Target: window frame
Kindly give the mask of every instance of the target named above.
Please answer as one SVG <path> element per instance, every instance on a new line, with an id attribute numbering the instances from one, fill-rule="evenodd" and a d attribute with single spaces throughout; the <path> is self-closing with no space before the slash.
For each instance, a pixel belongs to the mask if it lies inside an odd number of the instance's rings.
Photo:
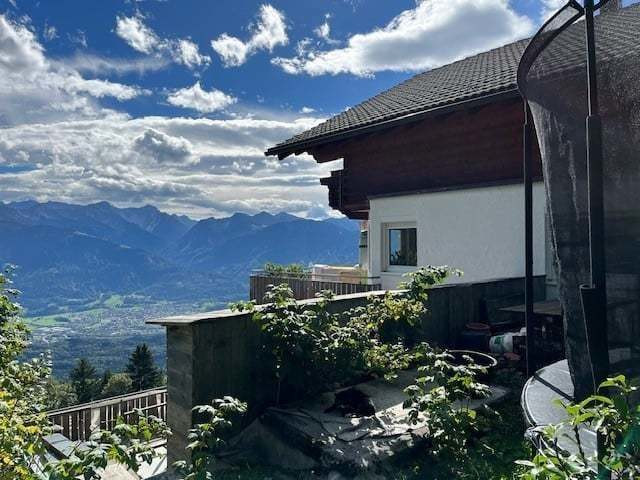
<path id="1" fill-rule="evenodd" d="M 406 221 L 402 222 L 391 222 L 382 224 L 382 262 L 383 272 L 395 272 L 404 273 L 412 271 L 416 269 L 418 264 L 418 230 L 416 222 Z M 397 229 L 416 229 L 416 266 L 402 265 L 391 265 L 389 257 L 390 251 L 389 231 Z"/>

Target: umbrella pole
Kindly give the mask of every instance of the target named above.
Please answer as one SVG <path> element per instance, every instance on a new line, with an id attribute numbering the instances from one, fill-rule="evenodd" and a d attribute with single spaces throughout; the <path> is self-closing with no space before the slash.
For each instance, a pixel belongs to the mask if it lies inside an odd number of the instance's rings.
<path id="1" fill-rule="evenodd" d="M 585 328 L 593 381 L 593 390 L 597 390 L 599 384 L 607 377 L 609 368 L 607 333 L 607 315 L 606 274 L 604 224 L 603 159 L 601 119 L 599 113 L 594 25 L 594 0 L 585 0 L 585 36 L 587 51 L 588 103 L 589 114 L 586 120 L 587 150 L 587 165 L 589 212 L 590 285 L 584 285 L 580 287 L 582 299 Z M 599 478 L 610 478 L 610 472 L 601 463 L 604 448 L 602 436 L 598 433 Z"/>
<path id="2" fill-rule="evenodd" d="M 525 117 L 523 127 L 523 165 L 524 187 L 525 253 L 525 312 L 526 342 L 526 361 L 527 377 L 533 376 L 536 370 L 533 313 L 533 251 L 532 192 L 531 150 L 532 133 L 529 121 L 530 117 L 528 103 L 524 97 L 524 113 Z"/>

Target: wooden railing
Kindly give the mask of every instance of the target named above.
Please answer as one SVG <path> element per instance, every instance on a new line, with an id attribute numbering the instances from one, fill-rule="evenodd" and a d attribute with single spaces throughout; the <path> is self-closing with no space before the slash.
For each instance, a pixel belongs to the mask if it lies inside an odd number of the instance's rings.
<path id="1" fill-rule="evenodd" d="M 53 424 L 62 428 L 60 433 L 71 440 L 88 440 L 92 432 L 98 429 L 111 430 L 115 425 L 118 418 L 122 418 L 126 423 L 133 423 L 137 421 L 137 410 L 141 410 L 144 414 L 153 415 L 166 422 L 167 388 L 161 387 L 87 403 L 47 412 L 48 417 Z"/>
<path id="2" fill-rule="evenodd" d="M 269 285 L 287 284 L 291 289 L 296 300 L 300 300 L 314 298 L 316 294 L 324 290 L 329 290 L 338 295 L 352 294 L 380 290 L 381 286 L 378 278 L 364 277 L 358 280 L 348 281 L 342 281 L 336 276 L 336 280 L 327 280 L 328 274 L 320 274 L 321 280 L 316 280 L 311 273 L 307 273 L 298 275 L 292 275 L 280 274 L 276 275 L 265 272 L 253 272 L 250 277 L 250 299 L 261 303 Z"/>

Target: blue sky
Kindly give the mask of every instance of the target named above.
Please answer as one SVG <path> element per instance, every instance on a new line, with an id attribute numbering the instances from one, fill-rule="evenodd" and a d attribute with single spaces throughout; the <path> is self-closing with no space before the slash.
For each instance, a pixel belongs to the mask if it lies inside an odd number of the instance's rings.
<path id="1" fill-rule="evenodd" d="M 235 211 L 288 211 L 302 216 L 319 217 L 328 214 L 325 189 L 317 181 L 336 165 L 317 166 L 306 154 L 279 162 L 261 156 L 264 149 L 419 72 L 530 35 L 559 0 L 309 0 L 257 2 L 216 0 L 144 1 L 0 0 L 0 200 L 9 201 L 29 198 L 86 203 L 105 200 L 121 205 L 153 204 L 165 210 L 201 217 L 227 215 Z"/>

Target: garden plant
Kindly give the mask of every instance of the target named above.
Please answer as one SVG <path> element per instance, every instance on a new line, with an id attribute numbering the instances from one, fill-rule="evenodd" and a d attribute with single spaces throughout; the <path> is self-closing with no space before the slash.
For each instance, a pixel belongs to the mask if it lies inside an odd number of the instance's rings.
<path id="1" fill-rule="evenodd" d="M 412 335 L 407 335 L 408 329 L 415 329 L 427 313 L 428 289 L 444 281 L 449 274 L 458 272 L 446 267 L 424 267 L 411 274 L 403 292 L 388 292 L 380 297 L 370 297 L 365 305 L 340 313 L 332 313 L 328 306 L 334 294 L 326 291 L 319 294 L 317 303 L 297 303 L 291 290 L 286 284 L 269 286 L 264 298 L 264 305 L 258 306 L 253 302 L 239 302 L 231 305 L 232 310 L 252 312 L 254 321 L 259 325 L 263 335 L 263 352 L 274 365 L 277 389 L 275 396 L 276 403 L 281 403 L 283 390 L 288 393 L 284 398 L 312 395 L 320 391 L 330 390 L 347 383 L 373 376 L 393 378 L 398 371 L 409 367 L 413 362 Z"/>
<path id="2" fill-rule="evenodd" d="M 640 407 L 637 396 L 638 387 L 631 384 L 623 374 L 606 379 L 600 386 L 597 394 L 590 396 L 579 402 L 564 403 L 558 400 L 557 404 L 567 413 L 567 420 L 557 424 L 535 428 L 531 433 L 538 437 L 539 451 L 532 460 L 522 460 L 517 462 L 528 469 L 521 477 L 527 480 L 588 480 L 602 478 L 611 478 L 628 480 L 640 478 Z M 598 456 L 594 453 L 588 454 L 578 433 L 583 425 L 600 434 L 604 451 Z"/>

